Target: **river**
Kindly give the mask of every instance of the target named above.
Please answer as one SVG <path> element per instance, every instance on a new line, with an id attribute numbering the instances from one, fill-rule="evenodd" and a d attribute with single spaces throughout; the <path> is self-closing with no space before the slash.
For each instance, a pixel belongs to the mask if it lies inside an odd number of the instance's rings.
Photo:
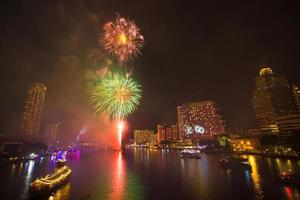
<path id="1" fill-rule="evenodd" d="M 242 170 L 234 171 L 221 169 L 218 162 L 220 155 L 212 154 L 203 154 L 201 159 L 197 160 L 189 159 L 181 159 L 177 151 L 168 150 L 146 149 L 128 149 L 122 152 L 112 151 L 104 151 L 88 155 L 82 155 L 72 158 L 67 161 L 72 171 L 72 176 L 70 182 L 62 187 L 53 194 L 45 199 L 55 200 L 69 200 L 78 199 L 87 200 L 92 199 L 99 200 L 103 199 L 118 200 L 125 199 L 132 200 L 185 199 L 200 199 L 219 200 L 223 199 L 227 200 L 232 199 L 242 200 L 275 199 L 300 199 L 299 189 L 291 186 L 283 186 L 276 182 L 280 173 L 290 169 L 300 173 L 300 161 L 283 159 L 268 158 L 257 156 L 247 156 L 252 167 L 252 172 Z M 53 172 L 55 165 L 55 161 L 49 159 L 27 161 L 22 163 L 0 166 L 0 171 L 1 183 L 0 187 L 1 195 L 0 199 L 6 200 L 19 199 L 30 199 L 28 192 L 29 184 L 38 177 L 44 176 L 45 174 Z"/>

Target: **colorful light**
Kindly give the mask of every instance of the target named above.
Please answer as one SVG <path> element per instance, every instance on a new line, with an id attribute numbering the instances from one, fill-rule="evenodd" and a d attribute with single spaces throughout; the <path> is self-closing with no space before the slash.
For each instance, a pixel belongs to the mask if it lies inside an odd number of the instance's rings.
<path id="1" fill-rule="evenodd" d="M 139 54 L 141 54 L 140 50 L 144 43 L 144 37 L 141 35 L 140 30 L 134 21 L 117 16 L 117 18 L 113 21 L 106 23 L 103 28 L 104 32 L 100 37 L 99 41 L 101 45 L 103 45 L 105 50 L 106 50 L 110 53 L 117 58 L 118 62 L 121 64 L 130 60 L 137 56 Z"/>
<path id="2" fill-rule="evenodd" d="M 118 136 L 119 148 L 121 148 L 122 144 L 122 135 L 124 127 L 124 123 L 125 122 L 122 121 L 118 122 L 118 126 L 117 124 L 118 128 Z"/>
<path id="3" fill-rule="evenodd" d="M 90 103 L 96 114 L 102 112 L 108 113 L 110 117 L 116 119 L 120 121 L 125 118 L 128 114 L 132 113 L 137 107 L 141 98 L 141 86 L 135 82 L 132 78 L 127 76 L 120 73 L 109 73 L 96 84 L 91 94 L 90 99 Z"/>

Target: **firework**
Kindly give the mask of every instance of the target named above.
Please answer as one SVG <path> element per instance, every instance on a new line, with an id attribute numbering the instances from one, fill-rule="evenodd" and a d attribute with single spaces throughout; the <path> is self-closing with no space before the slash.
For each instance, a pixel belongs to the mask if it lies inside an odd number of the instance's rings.
<path id="1" fill-rule="evenodd" d="M 122 145 L 122 134 L 124 127 L 124 123 L 125 122 L 122 121 L 118 122 L 117 129 L 118 127 L 118 139 L 119 147 L 123 146 Z"/>
<path id="2" fill-rule="evenodd" d="M 135 82 L 132 78 L 127 76 L 120 73 L 109 73 L 104 77 L 100 81 L 96 83 L 91 93 L 90 99 L 90 103 L 92 107 L 95 111 L 95 113 L 105 112 L 109 114 L 111 118 L 114 118 L 120 120 L 125 119 L 123 118 L 134 111 L 138 105 L 141 98 L 141 86 Z"/>
<path id="3" fill-rule="evenodd" d="M 104 32 L 100 38 L 100 42 L 104 47 L 107 51 L 117 58 L 118 62 L 121 64 L 128 61 L 141 54 L 140 50 L 144 43 L 144 39 L 140 32 L 140 30 L 134 21 L 117 16 L 116 20 L 106 23 L 103 28 Z"/>

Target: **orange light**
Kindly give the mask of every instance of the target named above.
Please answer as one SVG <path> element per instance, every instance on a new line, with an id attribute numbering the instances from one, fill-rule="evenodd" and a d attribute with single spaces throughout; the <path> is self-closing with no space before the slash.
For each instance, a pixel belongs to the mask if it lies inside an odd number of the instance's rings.
<path id="1" fill-rule="evenodd" d="M 118 126 L 117 124 L 118 130 L 118 136 L 119 148 L 121 148 L 122 137 L 122 133 L 124 128 L 124 124 L 123 121 L 118 122 Z"/>
<path id="2" fill-rule="evenodd" d="M 119 36 L 119 42 L 124 45 L 127 44 L 127 37 L 123 31 Z"/>

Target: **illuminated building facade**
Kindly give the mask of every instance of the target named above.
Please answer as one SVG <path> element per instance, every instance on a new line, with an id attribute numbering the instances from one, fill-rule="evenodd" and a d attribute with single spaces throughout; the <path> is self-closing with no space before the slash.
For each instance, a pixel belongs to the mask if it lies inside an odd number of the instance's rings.
<path id="1" fill-rule="evenodd" d="M 30 88 L 28 91 L 27 97 L 25 105 L 25 110 L 23 114 L 22 133 L 28 135 L 35 135 L 39 134 L 40 125 L 42 116 L 42 114 L 44 103 L 46 92 L 46 87 L 44 84 L 40 83 L 34 83 Z"/>
<path id="2" fill-rule="evenodd" d="M 279 116 L 275 116 L 274 118 L 275 120 L 280 133 L 291 133 L 298 132 L 299 134 L 300 126 L 300 114 L 298 113 L 294 114 L 284 115 Z"/>
<path id="3" fill-rule="evenodd" d="M 279 75 L 273 73 L 272 69 L 267 67 L 263 67 L 259 72 L 259 76 L 255 78 L 256 89 L 253 91 L 252 100 L 253 105 L 257 122 L 261 132 L 272 133 L 278 133 L 279 131 L 278 124 L 277 126 L 276 116 L 281 116 L 293 114 L 297 112 L 296 106 L 293 97 L 290 86 L 286 78 Z"/>
<path id="4" fill-rule="evenodd" d="M 171 125 L 169 125 L 165 123 L 165 124 L 162 125 L 160 124 L 157 125 L 157 133 L 158 143 L 160 143 L 162 141 L 172 141 L 174 142 L 178 140 L 179 138 L 178 133 L 178 129 L 177 124 Z"/>
<path id="5" fill-rule="evenodd" d="M 134 139 L 135 145 L 141 145 L 143 144 L 148 145 L 154 141 L 152 141 L 153 139 L 154 131 L 152 130 L 134 130 Z"/>
<path id="6" fill-rule="evenodd" d="M 154 146 L 158 145 L 158 143 L 157 134 L 153 134 L 151 135 L 150 146 Z"/>
<path id="7" fill-rule="evenodd" d="M 225 127 L 224 122 L 215 102 L 211 101 L 205 101 L 201 102 L 198 102 L 185 104 L 177 107 L 178 128 L 179 132 L 179 138 L 184 139 L 193 139 L 193 141 L 201 140 L 201 138 L 214 136 L 225 133 Z"/>
<path id="8" fill-rule="evenodd" d="M 251 150 L 260 148 L 261 146 L 260 139 L 256 137 L 241 137 L 237 138 L 230 138 L 229 141 L 234 150 L 237 151 Z"/>

